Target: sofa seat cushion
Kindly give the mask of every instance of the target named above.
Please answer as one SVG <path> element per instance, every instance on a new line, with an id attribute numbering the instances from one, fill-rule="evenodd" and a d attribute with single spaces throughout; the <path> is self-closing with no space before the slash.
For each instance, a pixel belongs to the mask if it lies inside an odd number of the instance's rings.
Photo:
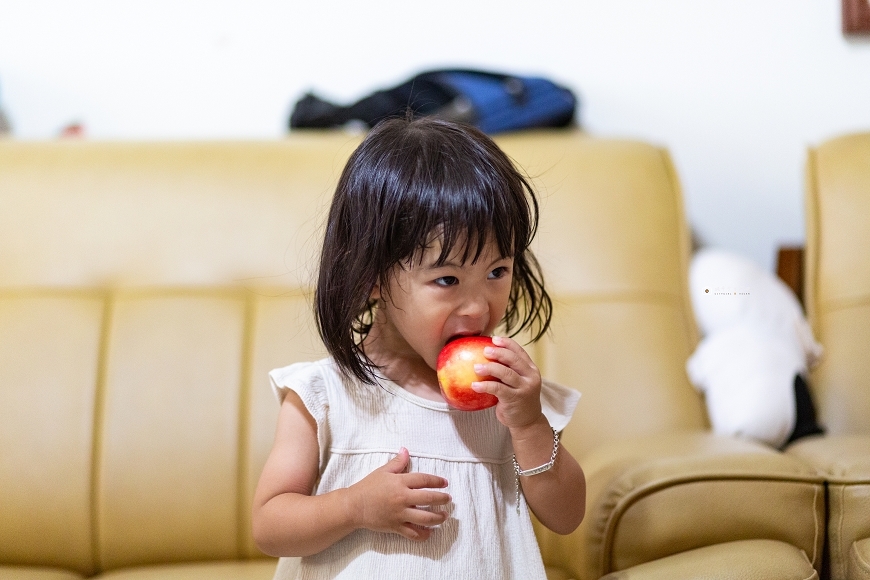
<path id="1" fill-rule="evenodd" d="M 568 572 L 561 568 L 552 566 L 546 566 L 545 571 L 547 580 L 572 580 L 571 576 Z"/>
<path id="2" fill-rule="evenodd" d="M 831 435 L 808 438 L 797 442 L 786 449 L 787 453 L 797 456 L 806 461 L 821 471 L 829 482 L 845 484 L 870 484 L 870 435 Z"/>
<path id="3" fill-rule="evenodd" d="M 0 580 L 82 580 L 84 576 L 68 571 L 50 568 L 15 566 L 0 566 Z"/>
<path id="4" fill-rule="evenodd" d="M 704 578 L 715 578 L 719 580 L 742 580 L 748 578 L 755 580 L 818 580 L 818 575 L 804 552 L 788 544 L 772 540 L 747 540 L 714 545 L 677 554 L 606 575 L 600 580 L 692 580 Z"/>
<path id="5" fill-rule="evenodd" d="M 173 565 L 164 565 L 124 569 L 108 572 L 97 577 L 100 580 L 272 580 L 274 575 L 277 561 L 272 559 L 262 559 L 260 560 L 198 563 L 188 563 Z"/>
<path id="6" fill-rule="evenodd" d="M 787 454 L 794 456 L 815 467 L 828 482 L 828 538 L 831 557 L 832 578 L 847 578 L 846 569 L 851 557 L 850 552 L 855 542 L 870 538 L 870 435 L 832 435 L 807 438 L 797 442 L 786 449 Z"/>
<path id="7" fill-rule="evenodd" d="M 850 552 L 850 557 L 848 567 L 848 580 L 870 580 L 870 538 L 868 538 L 854 543 Z"/>

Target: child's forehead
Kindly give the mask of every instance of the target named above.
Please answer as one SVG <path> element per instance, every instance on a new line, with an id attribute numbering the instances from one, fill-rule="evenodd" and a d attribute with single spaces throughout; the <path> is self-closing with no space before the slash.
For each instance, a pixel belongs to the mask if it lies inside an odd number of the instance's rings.
<path id="1" fill-rule="evenodd" d="M 447 241 L 443 231 L 438 231 L 428 237 L 425 245 L 421 248 L 420 252 L 411 259 L 411 263 L 425 267 L 432 267 L 444 264 L 460 265 L 470 261 L 489 260 L 502 257 L 496 239 L 492 232 L 488 232 L 483 238 L 482 247 L 478 248 L 478 240 L 474 235 L 470 240 L 467 232 L 457 236 L 445 253 L 445 245 Z"/>

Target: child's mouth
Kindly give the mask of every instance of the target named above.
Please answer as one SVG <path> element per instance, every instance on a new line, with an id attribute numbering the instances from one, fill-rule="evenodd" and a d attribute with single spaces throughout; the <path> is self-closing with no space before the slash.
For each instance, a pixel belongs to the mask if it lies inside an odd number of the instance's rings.
<path id="1" fill-rule="evenodd" d="M 458 339 L 473 336 L 478 336 L 482 334 L 483 333 L 467 333 L 463 334 L 456 334 L 450 337 L 445 344 L 445 345 Z"/>

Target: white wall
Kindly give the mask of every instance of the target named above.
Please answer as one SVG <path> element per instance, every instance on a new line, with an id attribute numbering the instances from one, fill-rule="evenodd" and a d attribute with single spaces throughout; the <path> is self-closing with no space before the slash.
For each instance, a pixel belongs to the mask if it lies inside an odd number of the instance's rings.
<path id="1" fill-rule="evenodd" d="M 422 69 L 453 64 L 548 75 L 572 87 L 582 99 L 581 122 L 592 134 L 643 138 L 669 147 L 683 184 L 690 219 L 706 242 L 738 251 L 773 269 L 776 246 L 803 241 L 803 165 L 806 147 L 838 133 L 870 129 L 870 40 L 846 41 L 840 31 L 840 0 L 632 0 L 617 2 L 610 0 L 443 0 L 423 4 L 400 0 L 291 2 L 282 0 L 0 0 L 0 100 L 19 139 L 53 138 L 64 125 L 80 120 L 91 139 L 252 139 L 281 137 L 293 102 L 308 88 L 339 101 L 350 101 L 400 81 Z"/>

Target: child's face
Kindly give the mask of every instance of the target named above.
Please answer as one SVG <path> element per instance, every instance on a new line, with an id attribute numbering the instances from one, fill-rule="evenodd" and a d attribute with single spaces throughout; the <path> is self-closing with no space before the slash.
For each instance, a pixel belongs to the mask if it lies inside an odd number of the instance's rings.
<path id="1" fill-rule="evenodd" d="M 439 352 L 450 339 L 462 335 L 491 335 L 504 316 L 510 295 L 513 270 L 513 257 L 502 258 L 494 241 L 488 241 L 477 261 L 472 264 L 470 259 L 462 264 L 462 244 L 458 244 L 453 254 L 441 267 L 435 265 L 441 251 L 441 242 L 437 240 L 424 251 L 421 259 L 395 267 L 387 292 L 375 291 L 375 296 L 383 299 L 379 312 L 380 336 L 386 339 L 392 354 L 402 357 L 421 358 L 434 370 Z"/>

